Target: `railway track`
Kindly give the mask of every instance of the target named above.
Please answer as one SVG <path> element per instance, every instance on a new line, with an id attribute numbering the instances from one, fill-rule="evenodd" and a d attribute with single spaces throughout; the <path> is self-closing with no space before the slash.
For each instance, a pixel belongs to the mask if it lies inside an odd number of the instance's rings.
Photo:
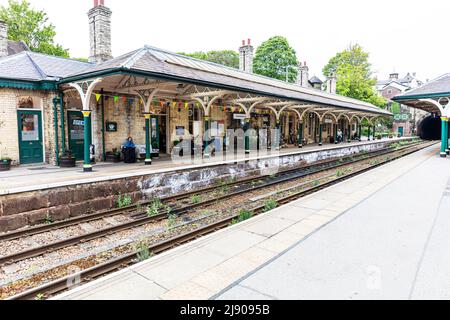
<path id="1" fill-rule="evenodd" d="M 5 256 L 0 256 L 0 265 L 17 263 L 22 260 L 31 258 L 63 248 L 75 245 L 119 232 L 125 230 L 142 226 L 151 223 L 160 221 L 167 218 L 168 210 L 162 210 L 157 214 L 153 216 L 148 216 L 142 212 L 137 212 L 137 206 L 130 206 L 125 208 L 115 209 L 90 215 L 86 217 L 79 217 L 51 225 L 46 225 L 16 232 L 0 236 L 0 241 L 12 240 L 58 229 L 120 214 L 128 214 L 134 217 L 131 221 L 86 233 L 72 237 Z M 350 157 L 341 161 L 331 161 L 327 162 L 284 171 L 273 177 L 254 177 L 232 182 L 226 185 L 229 189 L 232 185 L 235 189 L 222 195 L 215 195 L 206 200 L 188 204 L 181 202 L 185 199 L 189 199 L 190 196 L 207 192 L 213 192 L 221 187 L 215 186 L 192 191 L 187 194 L 177 195 L 167 197 L 161 200 L 166 208 L 169 206 L 171 214 L 175 214 L 179 216 L 196 208 L 206 206 L 219 201 L 225 200 L 245 192 L 263 189 L 283 183 L 306 177 L 310 175 L 346 166 L 352 163 L 363 161 L 392 152 L 393 151 L 389 148 L 358 156 L 357 159 Z M 256 180 L 259 184 L 255 185 Z"/>
<path id="2" fill-rule="evenodd" d="M 290 194 L 277 199 L 278 204 L 284 204 L 342 181 L 396 159 L 417 151 L 430 145 L 428 142 L 424 144 L 416 144 L 407 146 L 395 151 L 390 150 L 368 154 L 353 162 L 338 163 L 323 165 L 320 169 L 313 166 L 306 166 L 311 169 L 308 174 L 304 173 L 301 177 L 304 177 L 316 173 L 345 166 L 351 163 L 360 162 L 392 153 L 398 153 L 383 161 L 334 179 Z M 238 219 L 236 214 L 201 227 L 193 231 L 182 234 L 152 245 L 148 248 L 152 253 L 157 254 L 191 240 L 225 227 L 229 225 L 233 220 Z M 94 279 L 102 275 L 121 268 L 130 264 L 136 259 L 136 252 L 132 252 L 95 266 L 82 271 L 75 276 L 80 278 L 82 282 Z M 34 299 L 37 295 L 50 296 L 67 289 L 67 284 L 74 276 L 59 279 L 13 297 L 12 299 Z M 56 250 L 58 246 L 65 245 L 70 245 L 71 241 L 89 241 L 90 237 L 100 236 L 105 230 L 99 230 L 81 239 L 67 239 L 58 244 L 51 244 L 46 248 L 37 248 L 36 252 L 19 253 L 13 258 L 17 261 L 24 259 L 30 254 L 40 254 L 51 251 Z M 217 198 L 175 209 L 178 215 L 194 208 L 207 205 L 236 195 L 242 192 L 241 190 L 221 196 L 223 198 Z M 287 181 L 300 178 L 298 176 L 280 175 L 277 179 L 270 182 L 270 185 L 275 185 L 281 183 L 280 181 Z M 255 207 L 251 210 L 255 215 L 261 213 L 264 209 L 264 205 L 260 205 Z M 151 218 L 161 220 L 167 218 L 167 213 L 163 213 L 159 215 Z M 265 184 L 252 187 L 259 189 L 266 188 L 269 186 Z M 144 222 L 145 218 L 134 220 L 136 224 L 149 222 Z M 292 174 L 300 169 L 287 170 Z M 247 183 L 255 180 L 255 178 L 250 179 L 245 179 Z M 244 181 L 234 182 L 234 186 L 240 184 Z M 195 194 L 199 192 L 197 189 L 189 194 Z M 117 230 L 125 226 L 116 226 Z M 110 229 L 109 232 L 115 232 L 116 229 Z M 214 190 L 214 188 L 206 188 L 204 189 Z M 167 197 L 175 200 L 176 197 Z M 10 262 L 11 260 L 3 259 Z M 282 189 L 279 193 L 283 193 Z"/>

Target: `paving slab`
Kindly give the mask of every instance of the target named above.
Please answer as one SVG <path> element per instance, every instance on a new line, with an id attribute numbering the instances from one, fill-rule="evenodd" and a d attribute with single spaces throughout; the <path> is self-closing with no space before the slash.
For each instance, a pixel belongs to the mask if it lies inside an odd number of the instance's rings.
<path id="1" fill-rule="evenodd" d="M 421 251 L 433 220 L 433 203 L 437 203 L 447 185 L 447 178 L 427 174 L 431 172 L 440 172 L 443 160 L 436 157 L 439 148 L 434 146 L 363 174 L 274 210 L 169 251 L 128 269 L 164 290 L 156 299 L 203 299 L 216 298 L 251 299 L 268 298 L 305 299 L 317 297 L 354 299 L 407 296 L 405 287 L 416 277 L 420 280 L 420 273 L 416 271 Z M 78 299 L 88 293 L 93 284 L 89 284 L 75 292 L 63 294 L 60 298 Z M 346 183 L 360 188 L 357 192 L 332 198 L 326 196 L 345 189 Z M 95 288 L 115 289 L 113 277 L 95 281 Z M 428 186 L 426 191 L 415 187 L 418 183 Z M 385 184 L 374 185 L 381 178 Z M 380 195 L 391 200 L 379 200 Z M 408 202 L 412 195 L 414 201 Z"/>

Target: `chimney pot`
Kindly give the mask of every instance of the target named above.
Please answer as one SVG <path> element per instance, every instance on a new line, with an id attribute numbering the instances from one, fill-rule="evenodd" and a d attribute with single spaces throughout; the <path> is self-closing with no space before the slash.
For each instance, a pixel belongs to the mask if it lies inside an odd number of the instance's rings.
<path id="1" fill-rule="evenodd" d="M 98 1 L 100 0 L 94 0 L 94 7 L 97 7 L 98 5 Z"/>
<path id="2" fill-rule="evenodd" d="M 248 45 L 251 45 L 251 39 L 249 37 L 248 41 Z"/>
<path id="3" fill-rule="evenodd" d="M 245 40 L 242 40 L 242 46 L 245 46 Z"/>
<path id="4" fill-rule="evenodd" d="M 104 0 L 99 0 L 99 4 L 103 6 L 104 6 Z"/>

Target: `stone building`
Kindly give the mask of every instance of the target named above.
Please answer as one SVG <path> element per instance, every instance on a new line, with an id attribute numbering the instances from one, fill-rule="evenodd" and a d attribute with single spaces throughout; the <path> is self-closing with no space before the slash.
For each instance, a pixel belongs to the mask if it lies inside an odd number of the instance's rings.
<path id="1" fill-rule="evenodd" d="M 393 102 L 392 98 L 422 85 L 424 83 L 416 77 L 416 73 L 408 73 L 404 78 L 399 78 L 399 74 L 395 72 L 389 75 L 389 79 L 377 81 L 376 88 L 380 95 L 381 95 L 388 100 L 388 110 L 392 111 L 391 108 Z M 411 108 L 405 105 L 400 105 L 400 113 L 394 116 L 393 131 L 399 135 L 404 136 L 411 136 L 417 133 L 418 124 L 425 115 L 424 111 Z"/>
<path id="2" fill-rule="evenodd" d="M 307 66 L 299 64 L 301 77 L 300 83 L 292 84 L 253 74 L 253 47 L 250 41 L 244 41 L 240 50 L 240 70 L 235 69 L 187 57 L 153 47 L 147 46 L 114 58 L 111 49 L 111 31 L 112 13 L 102 0 L 94 0 L 94 6 L 88 13 L 90 28 L 90 46 L 89 63 L 31 52 L 19 44 L 13 44 L 6 40 L 6 24 L 0 24 L 0 53 L 4 55 L 0 60 L 0 135 L 2 157 L 10 157 L 15 164 L 57 164 L 61 155 L 70 150 L 78 160 L 83 160 L 85 172 L 92 170 L 92 161 L 105 161 L 107 152 L 119 151 L 126 137 L 132 136 L 145 164 L 151 164 L 152 158 L 169 154 L 177 147 L 192 139 L 188 148 L 208 156 L 211 152 L 225 150 L 237 143 L 234 136 L 229 134 L 228 129 L 245 131 L 245 149 L 249 152 L 255 148 L 300 147 L 307 143 L 335 143 L 338 127 L 344 132 L 347 141 L 361 133 L 361 121 L 366 118 L 373 127 L 377 118 L 391 115 L 387 112 L 367 103 L 335 94 L 335 78 L 327 79 L 328 92 L 320 90 L 323 85 L 318 77 L 309 78 Z M 281 136 L 263 137 L 264 129 L 279 129 Z"/>

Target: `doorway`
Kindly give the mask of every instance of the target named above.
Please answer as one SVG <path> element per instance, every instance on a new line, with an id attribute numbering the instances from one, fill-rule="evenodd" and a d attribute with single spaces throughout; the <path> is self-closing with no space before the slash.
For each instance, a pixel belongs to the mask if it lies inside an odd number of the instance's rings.
<path id="1" fill-rule="evenodd" d="M 67 111 L 68 122 L 69 142 L 69 149 L 72 153 L 76 160 L 83 160 L 84 156 L 84 120 L 82 112 L 78 111 Z"/>
<path id="2" fill-rule="evenodd" d="M 22 164 L 44 163 L 43 150 L 42 116 L 41 111 L 24 111 L 18 111 L 18 123 L 19 145 L 19 156 L 21 165 Z"/>

